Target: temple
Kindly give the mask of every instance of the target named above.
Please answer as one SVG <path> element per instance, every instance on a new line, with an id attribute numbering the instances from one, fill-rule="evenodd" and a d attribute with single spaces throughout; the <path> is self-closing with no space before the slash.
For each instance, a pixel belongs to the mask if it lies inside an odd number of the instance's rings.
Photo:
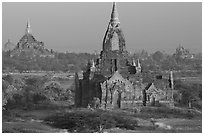
<path id="1" fill-rule="evenodd" d="M 130 59 L 130 57 L 126 48 L 125 38 L 121 28 L 116 4 L 114 1 L 112 9 L 111 16 L 106 32 L 104 36 L 102 50 L 99 57 L 97 59 L 93 59 L 89 61 L 86 68 L 83 72 L 83 77 L 79 78 L 76 72 L 75 79 L 75 106 L 78 107 L 97 106 L 93 104 L 97 102 L 101 108 L 126 108 L 131 101 L 133 106 L 133 102 L 145 106 L 149 104 L 154 104 L 158 101 L 167 99 L 168 94 L 167 94 L 160 88 L 156 86 L 159 81 L 155 81 L 149 84 L 143 84 L 142 69 L 142 65 L 139 59 Z M 165 84 L 168 85 L 168 83 Z"/>
<path id="2" fill-rule="evenodd" d="M 3 50 L 4 51 L 6 52 L 9 51 L 13 50 L 15 48 L 15 44 L 10 41 L 10 39 L 8 39 L 8 40 L 5 44 Z"/>
<path id="3" fill-rule="evenodd" d="M 33 56 L 48 57 L 54 57 L 54 53 L 53 55 L 47 48 L 46 50 L 44 43 L 36 40 L 32 34 L 31 25 L 30 26 L 30 22 L 28 19 L 26 26 L 25 33 L 21 39 L 19 41 L 13 50 L 12 50 L 10 55 L 11 57 L 15 56 L 19 56 L 23 53 L 22 52 L 28 56 L 33 57 Z"/>
<path id="4" fill-rule="evenodd" d="M 100 99 L 100 106 L 111 108 L 120 108 L 123 106 L 121 102 L 125 99 L 131 99 L 132 93 L 134 93 L 134 87 L 128 77 L 132 75 L 137 74 L 141 72 L 141 66 L 139 62 L 136 64 L 134 60 L 131 63 L 128 59 L 128 53 L 126 49 L 125 39 L 120 24 L 119 17 L 116 5 L 115 1 L 112 8 L 111 17 L 106 31 L 104 36 L 102 50 L 98 59 L 94 59 L 89 61 L 86 69 L 83 73 L 83 78 L 79 78 L 77 73 L 75 79 L 76 90 L 75 101 L 75 105 L 78 107 L 85 107 L 92 103 L 94 99 Z"/>

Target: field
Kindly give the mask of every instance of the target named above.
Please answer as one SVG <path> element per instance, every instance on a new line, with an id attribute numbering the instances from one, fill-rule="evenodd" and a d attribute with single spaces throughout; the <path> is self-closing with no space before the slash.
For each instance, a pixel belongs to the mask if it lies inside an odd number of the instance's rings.
<path id="1" fill-rule="evenodd" d="M 183 82 L 188 83 L 195 83 L 202 84 L 202 76 L 198 77 L 184 77 L 180 78 Z"/>

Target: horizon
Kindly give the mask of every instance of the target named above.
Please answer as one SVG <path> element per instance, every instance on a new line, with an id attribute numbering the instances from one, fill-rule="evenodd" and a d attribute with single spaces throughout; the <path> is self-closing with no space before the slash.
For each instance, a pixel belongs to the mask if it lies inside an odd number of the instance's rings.
<path id="1" fill-rule="evenodd" d="M 37 2 L 24 2 L 20 3 L 10 2 L 3 2 L 2 7 L 2 46 L 9 40 L 16 45 L 17 43 L 24 34 L 28 17 L 31 24 L 32 33 L 36 40 L 41 41 L 45 43 L 46 48 L 55 50 L 55 51 L 60 52 L 93 53 L 97 50 L 98 54 L 102 49 L 103 38 L 109 22 L 112 8 L 112 2 L 78 2 L 80 3 L 73 2 L 57 3 L 45 2 L 41 3 Z M 159 51 L 169 54 L 174 53 L 179 44 L 192 53 L 202 53 L 202 2 L 187 2 L 181 3 L 177 2 L 165 3 L 158 3 L 150 2 L 146 3 L 140 2 L 117 2 L 117 8 L 122 29 L 125 35 L 127 51 L 131 53 L 142 51 L 144 49 L 149 53 L 153 53 Z M 73 11 L 76 11 L 75 15 L 73 15 Z"/>

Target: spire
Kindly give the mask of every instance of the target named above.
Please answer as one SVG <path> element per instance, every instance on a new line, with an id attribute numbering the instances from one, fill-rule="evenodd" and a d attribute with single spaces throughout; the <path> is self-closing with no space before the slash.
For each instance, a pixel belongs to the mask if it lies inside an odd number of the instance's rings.
<path id="1" fill-rule="evenodd" d="M 92 64 L 90 70 L 91 68 L 91 72 L 95 72 L 96 70 L 95 64 L 94 60 L 92 60 Z"/>
<path id="2" fill-rule="evenodd" d="M 115 23 L 121 23 L 119 21 L 118 14 L 116 6 L 116 2 L 113 2 L 113 6 L 111 16 L 111 23 L 117 24 Z"/>
<path id="3" fill-rule="evenodd" d="M 25 32 L 27 34 L 31 34 L 31 28 L 29 19 L 28 19 Z"/>
<path id="4" fill-rule="evenodd" d="M 92 68 L 95 68 L 95 63 L 93 59 L 92 62 Z"/>
<path id="5" fill-rule="evenodd" d="M 139 61 L 139 59 L 137 59 L 137 63 L 136 70 L 137 73 L 142 72 L 141 65 Z"/>
<path id="6" fill-rule="evenodd" d="M 173 91 L 174 87 L 174 83 L 173 76 L 173 71 L 170 71 L 169 79 L 170 85 L 170 87 Z"/>
<path id="7" fill-rule="evenodd" d="M 137 67 L 141 68 L 141 65 L 138 58 L 137 63 Z"/>
<path id="8" fill-rule="evenodd" d="M 136 66 L 135 59 L 133 59 L 132 63 L 135 68 Z"/>

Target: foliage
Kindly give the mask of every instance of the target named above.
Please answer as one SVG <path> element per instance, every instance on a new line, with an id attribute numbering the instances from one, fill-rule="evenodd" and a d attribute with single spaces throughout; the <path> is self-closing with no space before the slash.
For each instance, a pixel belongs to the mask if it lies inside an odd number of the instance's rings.
<path id="1" fill-rule="evenodd" d="M 4 107 L 7 105 L 8 101 L 9 100 L 13 100 L 14 93 L 15 95 L 17 93 L 17 89 L 12 85 L 8 85 L 8 87 L 7 88 L 3 90 L 2 95 L 2 104 L 4 110 L 5 108 Z"/>
<path id="2" fill-rule="evenodd" d="M 49 81 L 51 82 L 47 82 L 44 87 L 45 97 L 46 95 L 47 99 L 52 100 L 50 101 L 55 101 L 60 100 L 64 98 L 65 90 L 61 87 L 59 82 L 53 81 Z"/>
<path id="3" fill-rule="evenodd" d="M 54 127 L 62 129 L 68 129 L 69 132 L 100 132 L 100 128 L 105 129 L 113 128 L 116 127 L 128 129 L 133 130 L 138 126 L 136 120 L 132 120 L 128 115 L 118 115 L 117 113 L 106 111 L 98 110 L 94 111 L 86 110 L 79 110 L 77 111 L 71 112 L 58 114 L 45 118 L 44 122 L 48 123 Z"/>
<path id="4" fill-rule="evenodd" d="M 175 83 L 175 89 L 177 89 L 180 94 L 181 92 L 182 96 L 180 104 L 182 105 L 186 105 L 190 102 L 194 103 L 193 104 L 193 106 L 199 106 L 199 105 L 198 105 L 201 100 L 202 102 L 202 84 L 199 84 L 195 83 L 197 84 L 192 83 L 194 84 L 188 83 L 184 83 L 180 81 L 177 80 Z M 200 106 L 199 110 L 202 107 Z"/>
<path id="5" fill-rule="evenodd" d="M 24 82 L 19 78 L 13 78 L 12 76 L 8 75 L 4 77 L 3 76 L 2 83 L 2 103 L 3 109 L 5 109 L 7 104 L 12 101 L 15 102 L 15 98 L 13 97 L 17 97 L 16 96 L 21 94 L 22 88 L 24 84 Z"/>
<path id="6" fill-rule="evenodd" d="M 51 81 L 51 80 L 50 76 L 29 76 L 22 78 L 17 77 L 9 75 L 4 77 L 3 76 L 2 86 L 3 106 L 6 109 L 20 107 L 24 107 L 22 108 L 29 109 L 33 107 L 31 106 L 36 106 L 36 105 L 49 100 L 49 102 L 60 101 L 68 101 L 73 100 L 72 97 L 73 97 L 73 93 L 70 89 L 66 89 L 62 88 L 60 83 L 56 81 Z"/>
<path id="7" fill-rule="evenodd" d="M 161 62 L 164 58 L 164 56 L 162 52 L 158 51 L 156 51 L 156 52 L 152 54 L 153 61 L 154 60 L 157 62 Z"/>
<path id="8" fill-rule="evenodd" d="M 145 119 L 152 118 L 158 119 L 159 118 L 181 118 L 188 119 L 197 118 L 201 116 L 202 115 L 192 110 L 177 108 L 170 108 L 163 106 L 161 107 L 145 107 L 141 109 L 140 113 L 135 114 L 136 117 L 145 118 Z"/>
<path id="9" fill-rule="evenodd" d="M 86 64 L 89 60 L 98 58 L 98 56 L 94 54 L 84 53 L 62 53 L 54 52 L 55 57 L 54 58 L 46 57 L 35 56 L 31 57 L 24 54 L 22 54 L 19 56 L 10 57 L 10 53 L 9 51 L 7 52 L 3 52 L 2 54 L 3 60 L 2 58 L 3 71 L 6 72 L 12 72 L 17 71 L 21 72 L 30 71 L 59 71 L 68 72 L 66 71 L 76 72 L 84 69 Z M 140 59 L 142 64 L 142 68 L 147 71 L 152 70 L 150 71 L 163 70 L 197 70 L 201 71 L 202 69 L 202 54 L 195 54 L 195 58 L 193 60 L 189 57 L 183 57 L 186 56 L 192 56 L 189 51 L 183 48 L 179 49 L 178 47 L 173 55 L 166 54 L 161 52 L 162 51 L 157 51 L 149 55 L 146 50 L 142 50 L 141 52 L 133 53 L 135 54 L 129 56 L 128 60 L 136 59 Z"/>
<path id="10" fill-rule="evenodd" d="M 19 56 L 10 57 L 9 52 L 3 52 L 2 57 L 3 57 L 2 62 L 3 67 L 3 71 L 11 72 L 15 71 L 15 70 L 20 72 L 29 71 L 65 71 L 63 72 L 71 71 L 75 72 L 76 71 L 82 70 L 85 66 L 88 60 L 96 58 L 96 55 L 92 54 L 84 53 L 55 53 L 55 57 L 53 58 L 48 57 L 32 56 L 27 56 L 23 54 L 22 54 Z"/>

